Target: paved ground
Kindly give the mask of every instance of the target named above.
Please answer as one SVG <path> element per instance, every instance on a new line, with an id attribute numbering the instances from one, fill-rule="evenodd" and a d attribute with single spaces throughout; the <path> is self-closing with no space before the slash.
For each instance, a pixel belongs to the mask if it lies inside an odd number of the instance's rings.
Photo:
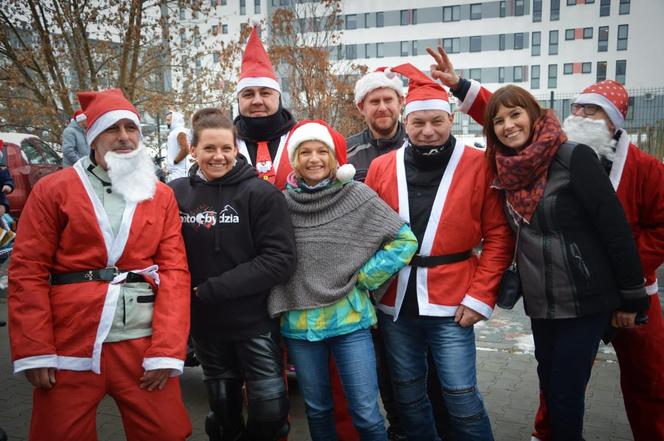
<path id="1" fill-rule="evenodd" d="M 532 354 L 532 337 L 529 332 L 529 323 L 520 304 L 512 311 L 496 310 L 492 320 L 477 327 L 478 361 L 478 379 L 492 423 L 496 440 L 501 441 L 529 440 L 532 423 L 538 400 L 538 391 L 535 360 Z M 589 441 L 622 441 L 631 440 L 632 436 L 626 419 L 618 382 L 619 371 L 612 348 L 602 346 L 595 365 L 587 395 L 585 426 L 585 439 Z M 23 376 L 12 376 L 9 358 L 7 327 L 0 329 L 0 426 L 8 433 L 10 441 L 26 440 L 31 408 L 31 389 Z M 200 381 L 200 368 L 188 368 L 182 378 L 183 397 L 189 411 L 195 429 L 190 441 L 206 441 L 202 423 L 207 410 L 204 387 Z M 105 400 L 98 410 L 98 429 L 101 441 L 115 441 L 124 439 L 119 413 L 112 400 Z M 297 382 L 291 382 L 291 392 L 293 429 L 289 438 L 293 441 L 305 441 L 310 439 L 308 433 L 301 395 L 297 392 Z M 0 293 L 0 320 L 7 319 L 6 296 L 3 289 Z M 660 299 L 664 299 L 664 288 L 660 283 Z M 664 281 L 664 270 L 660 269 L 659 281 Z M 0 278 L 0 289 L 3 282 Z"/>

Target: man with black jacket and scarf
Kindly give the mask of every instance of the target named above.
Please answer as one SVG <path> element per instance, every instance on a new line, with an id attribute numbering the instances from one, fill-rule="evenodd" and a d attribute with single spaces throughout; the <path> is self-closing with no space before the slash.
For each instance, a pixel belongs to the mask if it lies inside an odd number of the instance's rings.
<path id="1" fill-rule="evenodd" d="M 402 147 L 407 138 L 403 124 L 399 119 L 404 107 L 403 81 L 384 67 L 372 72 L 368 73 L 357 81 L 355 87 L 355 103 L 367 126 L 364 130 L 347 138 L 348 160 L 356 169 L 355 179 L 364 182 L 369 166 L 374 159 L 384 154 Z M 392 389 L 384 345 L 379 333 L 372 332 L 376 357 L 380 392 L 389 425 L 388 430 L 388 440 L 405 440 L 406 437 L 401 425 Z M 433 362 L 429 357 L 428 381 L 427 385 L 438 433 L 445 440 L 454 441 L 453 434 L 450 429 L 449 416 L 443 400 L 438 379 Z"/>
<path id="2" fill-rule="evenodd" d="M 238 99 L 239 114 L 234 121 L 238 139 L 237 142 L 239 151 L 257 171 L 259 178 L 267 180 L 281 190 L 285 189 L 286 177 L 293 170 L 288 160 L 288 155 L 284 153 L 286 137 L 296 121 L 290 112 L 282 106 L 280 87 L 269 58 L 258 36 L 257 29 L 254 27 L 250 35 L 242 62 L 240 77 L 236 90 Z"/>

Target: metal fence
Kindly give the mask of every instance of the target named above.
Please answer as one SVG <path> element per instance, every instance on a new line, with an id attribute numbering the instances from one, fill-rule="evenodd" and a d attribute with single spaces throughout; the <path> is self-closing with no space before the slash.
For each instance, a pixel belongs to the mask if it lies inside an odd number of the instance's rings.
<path id="1" fill-rule="evenodd" d="M 627 90 L 630 97 L 628 114 L 624 126 L 634 143 L 644 151 L 664 161 L 664 88 L 654 88 L 650 89 L 639 89 Z M 554 109 L 562 122 L 570 113 L 570 107 L 577 94 L 552 93 L 548 95 L 535 95 L 543 107 Z M 466 115 L 456 112 L 453 133 L 463 134 L 467 136 L 482 136 L 482 127 Z"/>

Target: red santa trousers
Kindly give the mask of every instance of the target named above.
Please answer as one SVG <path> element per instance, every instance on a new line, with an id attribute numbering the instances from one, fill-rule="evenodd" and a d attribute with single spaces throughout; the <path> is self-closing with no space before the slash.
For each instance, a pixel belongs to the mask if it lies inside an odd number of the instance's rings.
<path id="1" fill-rule="evenodd" d="M 100 375 L 87 370 L 82 372 L 62 370 L 56 372 L 56 382 L 51 390 L 35 389 L 33 393 L 33 408 L 29 440 L 34 441 L 59 441 L 76 440 L 97 441 L 96 428 L 97 407 L 106 394 L 111 396 L 117 404 L 121 414 L 127 441 L 184 441 L 191 433 L 192 427 L 181 397 L 179 378 L 171 376 L 162 390 L 149 391 L 139 388 L 139 381 L 144 371 L 141 366 L 144 354 L 150 343 L 150 337 L 103 344 Z"/>
<path id="2" fill-rule="evenodd" d="M 664 321 L 658 295 L 650 295 L 650 307 L 648 313 L 648 324 L 619 332 L 612 342 L 620 365 L 621 388 L 627 415 L 635 441 L 664 441 Z M 540 393 L 540 405 L 536 415 L 534 437 L 542 441 L 548 441 L 550 432 L 547 409 L 543 398 Z"/>

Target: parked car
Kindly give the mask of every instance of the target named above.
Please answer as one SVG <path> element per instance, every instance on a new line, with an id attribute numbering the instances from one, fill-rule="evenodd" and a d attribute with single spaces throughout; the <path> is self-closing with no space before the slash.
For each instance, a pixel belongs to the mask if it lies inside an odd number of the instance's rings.
<path id="1" fill-rule="evenodd" d="M 8 167 L 15 184 L 14 191 L 7 196 L 10 206 L 10 214 L 17 219 L 24 206 L 31 189 L 39 179 L 62 168 L 62 159 L 51 147 L 35 135 L 19 133 L 0 133 L 0 138 L 3 142 L 0 164 Z"/>

